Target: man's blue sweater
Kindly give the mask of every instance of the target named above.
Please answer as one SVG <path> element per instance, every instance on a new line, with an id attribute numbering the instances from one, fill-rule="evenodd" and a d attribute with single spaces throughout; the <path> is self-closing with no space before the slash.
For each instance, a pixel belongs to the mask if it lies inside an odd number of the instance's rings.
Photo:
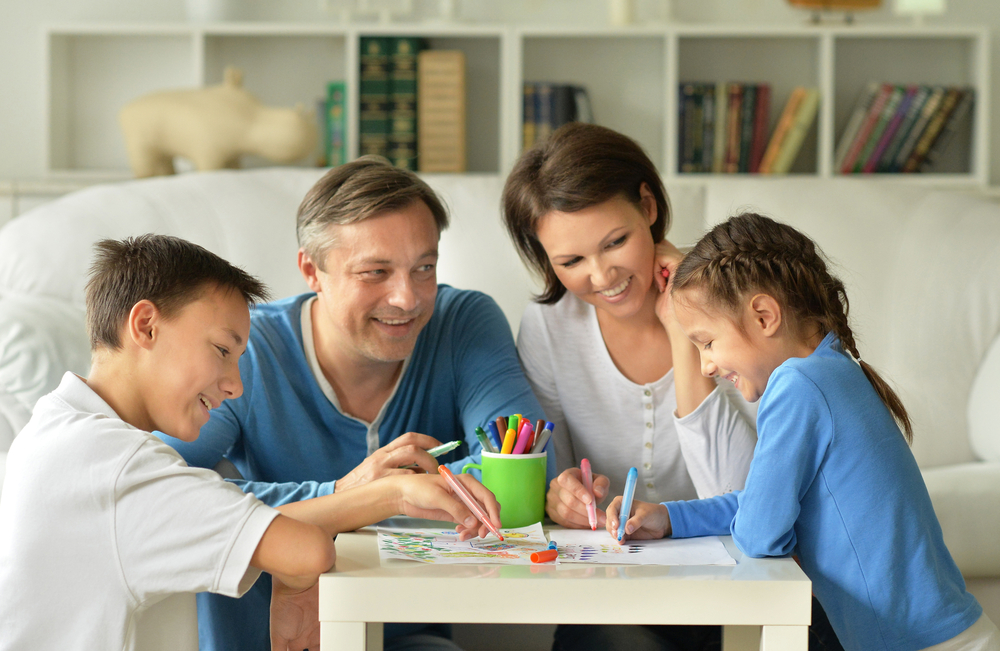
<path id="1" fill-rule="evenodd" d="M 796 553 L 840 641 L 847 651 L 914 651 L 948 640 L 975 623 L 983 609 L 965 589 L 964 580 L 948 551 L 920 471 L 893 418 L 858 365 L 843 352 L 839 341 L 831 332 L 808 358 L 789 358 L 772 373 L 759 404 L 757 445 L 744 490 L 705 500 L 667 503 L 674 538 L 731 533 L 736 544 L 748 557 L 780 556 Z"/>
<path id="2" fill-rule="evenodd" d="M 369 425 L 338 410 L 320 388 L 302 347 L 301 306 L 313 293 L 258 306 L 252 313 L 250 338 L 240 366 L 244 392 L 240 398 L 224 402 L 212 415 L 195 442 L 186 443 L 165 435 L 159 435 L 193 466 L 212 468 L 226 455 L 245 478 L 236 484 L 271 506 L 333 493 L 336 481 L 361 463 L 369 453 Z M 412 430 L 444 441 L 461 440 L 466 443 L 440 460 L 457 474 L 468 461 L 478 461 L 481 449 L 473 429 L 500 415 L 521 413 L 540 419 L 544 414 L 522 373 L 508 323 L 496 303 L 484 294 L 439 285 L 434 314 L 418 337 L 411 357 L 377 428 L 377 448 Z M 198 596 L 200 646 L 205 651 L 269 649 L 270 580 L 267 574 L 240 600 L 205 593 Z M 387 637 L 420 630 L 426 625 L 397 625 L 385 627 Z M 548 476 L 554 476 L 555 459 L 550 453 Z"/>

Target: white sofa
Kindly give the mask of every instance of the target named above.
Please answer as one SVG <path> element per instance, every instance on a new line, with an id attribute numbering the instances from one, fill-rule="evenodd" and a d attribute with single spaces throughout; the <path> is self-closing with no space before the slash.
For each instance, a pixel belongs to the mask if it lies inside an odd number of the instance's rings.
<path id="1" fill-rule="evenodd" d="M 713 223 L 742 208 L 753 208 L 799 227 L 817 240 L 836 263 L 850 293 L 853 322 L 863 357 L 893 381 L 914 420 L 914 453 L 923 471 L 951 552 L 994 621 L 1000 622 L 1000 420 L 994 415 L 1000 394 L 1000 205 L 960 192 L 934 192 L 917 185 L 880 182 L 745 178 L 669 187 L 675 214 L 674 242 L 692 244 L 705 223 Z M 87 373 L 89 361 L 83 318 L 83 294 L 93 241 L 153 231 L 174 234 L 201 244 L 265 279 L 278 298 L 306 289 L 295 266 L 295 212 L 299 201 L 323 170 L 278 169 L 194 174 L 93 187 L 38 207 L 0 228 L 0 482 L 6 450 L 39 396 L 53 389 L 64 370 Z M 535 286 L 522 266 L 499 223 L 501 176 L 426 176 L 452 209 L 452 226 L 441 237 L 440 281 L 493 294 L 515 328 Z"/>

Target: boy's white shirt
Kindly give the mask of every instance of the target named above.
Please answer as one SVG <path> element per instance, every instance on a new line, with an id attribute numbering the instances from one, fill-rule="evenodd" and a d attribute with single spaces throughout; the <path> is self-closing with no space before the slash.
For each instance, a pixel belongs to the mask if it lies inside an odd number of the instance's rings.
<path id="1" fill-rule="evenodd" d="M 157 616 L 161 612 L 177 635 L 173 642 L 197 640 L 194 592 L 210 591 L 238 598 L 255 582 L 260 573 L 248 564 L 263 534 L 278 513 L 208 470 L 189 467 L 175 451 L 150 434 L 126 424 L 82 379 L 68 372 L 56 390 L 38 401 L 31 420 L 12 444 L 0 506 L 0 650 L 38 648 L 81 649 L 138 649 L 146 628 L 163 627 Z"/>

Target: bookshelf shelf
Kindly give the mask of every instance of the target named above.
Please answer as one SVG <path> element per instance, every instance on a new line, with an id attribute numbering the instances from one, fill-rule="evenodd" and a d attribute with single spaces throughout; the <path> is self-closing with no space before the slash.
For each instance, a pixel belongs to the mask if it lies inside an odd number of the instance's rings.
<path id="1" fill-rule="evenodd" d="M 347 145 L 350 158 L 358 154 L 359 39 L 369 36 L 420 36 L 434 49 L 460 49 L 466 57 L 468 172 L 505 174 L 520 153 L 522 141 L 522 89 L 525 82 L 546 82 L 587 86 L 596 122 L 626 133 L 644 145 L 669 182 L 702 182 L 718 175 L 680 173 L 678 163 L 678 87 L 683 82 L 737 81 L 767 84 L 772 88 L 767 130 L 772 131 L 794 86 L 816 87 L 820 92 L 820 109 L 789 174 L 812 178 L 834 178 L 834 153 L 859 96 L 870 81 L 900 84 L 935 84 L 974 87 L 977 99 L 970 115 L 928 174 L 850 175 L 921 183 L 986 185 L 989 176 L 985 134 L 989 132 L 989 30 L 972 27 L 921 27 L 894 25 L 779 26 L 670 24 L 627 27 L 511 27 L 492 25 L 438 24 L 390 25 L 271 23 L 204 24 L 141 23 L 56 25 L 45 29 L 47 169 L 52 176 L 76 178 L 128 176 L 128 166 L 117 120 L 118 109 L 133 98 L 159 90 L 220 83 L 225 65 L 243 68 L 245 87 L 267 104 L 313 108 L 328 81 L 343 80 L 347 89 Z"/>

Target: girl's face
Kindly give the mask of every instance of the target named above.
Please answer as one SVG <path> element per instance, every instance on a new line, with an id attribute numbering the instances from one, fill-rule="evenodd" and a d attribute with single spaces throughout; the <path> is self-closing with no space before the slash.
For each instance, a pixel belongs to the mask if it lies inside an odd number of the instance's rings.
<path id="1" fill-rule="evenodd" d="M 567 289 L 582 300 L 619 318 L 626 318 L 639 312 L 651 289 L 655 247 L 649 228 L 657 216 L 655 198 L 644 184 L 640 190 L 640 205 L 636 206 L 621 196 L 572 213 L 551 211 L 539 219 L 536 235 L 546 252 L 557 277 Z"/>
<path id="2" fill-rule="evenodd" d="M 698 290 L 689 289 L 674 292 L 673 304 L 677 320 L 682 329 L 700 352 L 702 374 L 707 377 L 717 376 L 732 382 L 748 402 L 755 402 L 762 396 L 771 373 L 784 361 L 771 344 L 769 315 L 762 316 L 755 302 L 761 295 L 756 296 L 748 303 L 740 317 L 747 326 L 743 332 L 729 317 L 717 312 L 708 313 Z"/>

